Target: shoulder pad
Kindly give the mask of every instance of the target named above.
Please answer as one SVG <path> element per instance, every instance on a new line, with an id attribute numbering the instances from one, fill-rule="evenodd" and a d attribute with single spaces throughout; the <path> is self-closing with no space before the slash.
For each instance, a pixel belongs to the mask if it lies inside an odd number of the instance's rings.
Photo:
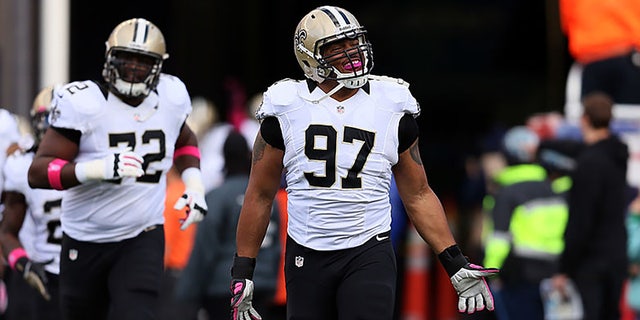
<path id="1" fill-rule="evenodd" d="M 170 103 L 178 105 L 185 103 L 185 101 L 191 101 L 185 84 L 177 77 L 167 74 L 161 74 L 159 82 L 157 88 L 158 93 L 163 99 L 167 99 Z"/>
<path id="2" fill-rule="evenodd" d="M 15 153 L 19 153 L 17 154 L 24 153 L 24 151 L 20 146 L 18 143 L 11 143 L 8 147 L 6 151 L 6 155 L 9 156 L 13 155 Z"/>
<path id="3" fill-rule="evenodd" d="M 286 104 L 290 103 L 295 100 L 296 95 L 291 93 L 296 93 L 301 82 L 297 80 L 289 79 L 284 79 L 276 82 L 270 86 L 267 90 L 265 94 L 269 96 L 272 103 L 279 104 Z"/>
<path id="4" fill-rule="evenodd" d="M 269 116 L 273 116 L 281 113 L 300 99 L 297 91 L 300 90 L 300 86 L 306 85 L 299 80 L 287 79 L 282 80 L 278 81 L 271 85 L 264 94 L 262 104 L 256 113 L 256 118 L 259 120 Z"/>
<path id="5" fill-rule="evenodd" d="M 370 93 L 371 97 L 377 101 L 379 106 L 394 112 L 400 112 L 412 114 L 415 117 L 419 116 L 421 111 L 418 103 L 409 90 L 409 84 L 403 80 L 389 77 L 383 77 L 379 78 L 375 78 L 370 81 L 370 85 L 371 89 Z"/>
<path id="6" fill-rule="evenodd" d="M 52 100 L 52 105 L 54 108 L 51 113 L 55 113 L 56 106 L 64 106 L 72 108 L 76 112 L 80 114 L 92 114 L 101 108 L 100 104 L 96 104 L 95 101 L 96 97 L 100 97 L 104 100 L 106 100 L 105 96 L 97 83 L 88 80 L 86 81 L 78 81 L 69 83 L 64 85 L 55 91 Z"/>
<path id="7" fill-rule="evenodd" d="M 369 75 L 368 79 L 372 80 L 383 81 L 391 82 L 399 84 L 408 88 L 409 88 L 410 84 L 410 83 L 400 78 L 395 78 L 387 76 L 373 75 Z"/>

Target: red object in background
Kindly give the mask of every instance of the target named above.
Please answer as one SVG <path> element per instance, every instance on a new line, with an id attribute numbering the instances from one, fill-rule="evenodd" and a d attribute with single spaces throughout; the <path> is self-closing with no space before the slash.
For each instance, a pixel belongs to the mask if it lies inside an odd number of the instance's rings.
<path id="1" fill-rule="evenodd" d="M 621 296 L 620 306 L 621 320 L 635 320 L 636 318 L 635 312 L 631 309 L 627 303 L 628 285 L 629 285 L 628 281 L 626 282 L 623 288 L 623 292 Z"/>
<path id="2" fill-rule="evenodd" d="M 452 320 L 460 318 L 460 314 L 457 309 L 458 301 L 458 297 L 451 283 L 450 278 L 441 264 L 437 263 L 432 269 L 434 280 L 434 286 L 432 295 L 433 295 L 434 319 L 439 320 Z"/>
<path id="3" fill-rule="evenodd" d="M 535 114 L 529 117 L 526 121 L 526 126 L 533 131 L 538 135 L 540 139 L 549 139 L 555 137 L 558 129 L 562 126 L 565 121 L 563 116 L 557 112 L 551 112 L 547 113 L 543 113 Z"/>
<path id="4" fill-rule="evenodd" d="M 286 305 L 287 298 L 285 278 L 284 273 L 285 253 L 287 234 L 287 225 L 288 221 L 287 206 L 287 193 L 285 189 L 281 188 L 277 193 L 275 199 L 277 203 L 280 215 L 280 242 L 282 250 L 278 275 L 274 300 L 274 304 L 280 306 Z"/>
<path id="5" fill-rule="evenodd" d="M 404 282 L 402 297 L 402 306 L 401 319 L 406 320 L 425 320 L 429 319 L 428 314 L 429 308 L 433 307 L 429 305 L 430 283 L 429 273 L 430 271 L 430 249 L 420 236 L 413 225 L 409 224 L 407 231 L 406 255 Z"/>
<path id="6" fill-rule="evenodd" d="M 228 77 L 225 81 L 224 85 L 225 89 L 228 93 L 229 97 L 229 103 L 228 107 L 230 111 L 227 116 L 227 122 L 233 125 L 236 131 L 240 131 L 241 124 L 247 119 L 247 103 L 246 90 L 244 86 L 240 83 L 238 79 L 233 77 Z"/>

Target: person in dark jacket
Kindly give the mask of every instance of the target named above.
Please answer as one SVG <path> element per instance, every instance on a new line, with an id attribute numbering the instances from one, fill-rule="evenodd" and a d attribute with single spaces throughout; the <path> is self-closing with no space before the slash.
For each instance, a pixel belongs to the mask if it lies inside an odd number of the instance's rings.
<path id="1" fill-rule="evenodd" d="M 239 132 L 231 131 L 224 144 L 223 148 L 225 179 L 222 185 L 208 192 L 205 198 L 210 212 L 200 224 L 196 232 L 194 246 L 187 265 L 177 286 L 176 293 L 178 300 L 194 301 L 203 307 L 209 315 L 209 319 L 229 319 L 229 273 L 233 260 L 233 256 L 236 251 L 235 232 L 245 192 L 248 182 L 251 163 L 251 152 L 245 139 Z M 260 307 L 265 319 L 269 319 L 275 292 L 281 249 L 279 238 L 280 226 L 277 208 L 274 204 L 267 232 L 259 253 L 261 263 L 255 267 L 254 279 L 258 279 L 253 296 L 253 303 Z"/>
<path id="2" fill-rule="evenodd" d="M 600 91 L 584 96 L 583 102 L 584 110 L 580 122 L 581 130 L 586 147 L 579 155 L 576 168 L 572 176 L 573 184 L 568 194 L 569 216 L 564 236 L 565 248 L 560 259 L 559 273 L 553 279 L 554 286 L 559 289 L 565 288 L 568 277 L 574 281 L 582 298 L 585 320 L 596 319 L 620 319 L 619 305 L 623 286 L 627 273 L 628 262 L 626 251 L 627 235 L 625 227 L 626 199 L 627 182 L 626 178 L 629 153 L 627 145 L 610 132 L 613 103 L 610 97 Z"/>

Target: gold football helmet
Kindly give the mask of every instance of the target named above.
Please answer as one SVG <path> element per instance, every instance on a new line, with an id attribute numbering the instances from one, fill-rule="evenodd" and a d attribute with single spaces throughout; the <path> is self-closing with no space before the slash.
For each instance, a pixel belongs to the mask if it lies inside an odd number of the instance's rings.
<path id="1" fill-rule="evenodd" d="M 49 126 L 48 116 L 52 108 L 51 104 L 53 96 L 53 86 L 47 86 L 40 91 L 36 96 L 33 102 L 32 108 L 30 114 L 31 127 L 35 141 L 36 146 L 41 140 L 45 132 Z"/>
<path id="2" fill-rule="evenodd" d="M 334 79 L 348 88 L 359 88 L 368 82 L 368 75 L 373 67 L 373 60 L 372 47 L 366 37 L 366 31 L 352 14 L 346 10 L 335 6 L 322 6 L 313 10 L 303 17 L 296 28 L 294 36 L 294 49 L 297 61 L 307 77 L 319 83 L 327 79 Z M 359 58 L 350 59 L 350 72 L 343 73 L 331 65 L 331 60 L 336 57 L 323 57 L 321 50 L 324 45 L 344 39 L 358 39 L 357 49 Z M 339 58 L 352 55 L 344 51 L 339 53 Z"/>
<path id="3" fill-rule="evenodd" d="M 142 18 L 133 18 L 125 21 L 116 26 L 106 42 L 105 62 L 102 74 L 104 78 L 116 92 L 126 97 L 146 97 L 158 84 L 163 62 L 167 57 L 164 37 L 160 30 L 151 22 Z M 131 59 L 132 54 L 140 59 Z"/>

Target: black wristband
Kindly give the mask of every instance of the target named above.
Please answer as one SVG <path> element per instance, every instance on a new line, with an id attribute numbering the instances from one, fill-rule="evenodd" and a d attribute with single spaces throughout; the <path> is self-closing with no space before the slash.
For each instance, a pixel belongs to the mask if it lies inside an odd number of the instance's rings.
<path id="1" fill-rule="evenodd" d="M 468 261 L 461 251 L 457 244 L 454 244 L 446 249 L 438 255 L 439 260 L 445 269 L 450 278 L 454 274 L 468 263 Z"/>
<path id="2" fill-rule="evenodd" d="M 232 278 L 237 279 L 247 279 L 252 280 L 253 275 L 256 262 L 256 258 L 240 257 L 235 254 L 233 261 L 233 265 L 231 269 L 231 274 Z"/>

